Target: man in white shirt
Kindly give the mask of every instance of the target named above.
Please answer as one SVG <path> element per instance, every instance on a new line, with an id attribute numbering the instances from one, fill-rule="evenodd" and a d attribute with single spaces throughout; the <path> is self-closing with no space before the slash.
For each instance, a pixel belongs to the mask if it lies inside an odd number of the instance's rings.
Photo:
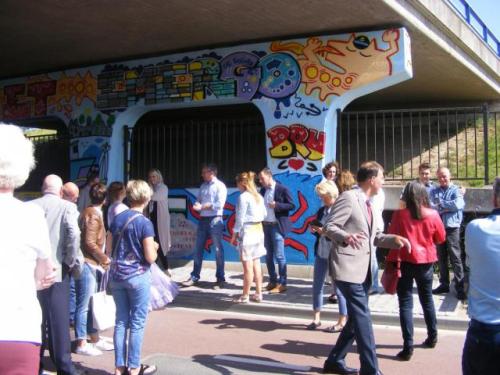
<path id="1" fill-rule="evenodd" d="M 499 374 L 500 366 L 500 286 L 498 274 L 500 267 L 500 177 L 497 177 L 493 186 L 493 201 L 494 209 L 488 217 L 474 220 L 467 225 L 465 235 L 465 248 L 470 271 L 469 277 L 468 306 L 468 312 L 471 319 L 463 350 L 462 365 L 463 375 Z"/>

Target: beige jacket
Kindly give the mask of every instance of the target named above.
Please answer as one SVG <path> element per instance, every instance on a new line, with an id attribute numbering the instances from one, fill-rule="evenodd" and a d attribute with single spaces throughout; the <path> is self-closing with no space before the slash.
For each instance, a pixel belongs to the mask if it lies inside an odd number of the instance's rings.
<path id="1" fill-rule="evenodd" d="M 107 257 L 103 251 L 106 236 L 103 218 L 101 213 L 95 207 L 89 206 L 80 214 L 79 223 L 81 231 L 81 248 L 86 262 L 90 264 L 97 265 L 102 264 L 107 262 Z"/>
<path id="2" fill-rule="evenodd" d="M 375 251 L 375 247 L 392 248 L 399 248 L 399 244 L 396 240 L 396 236 L 383 234 L 380 230 L 378 225 L 373 225 L 369 222 L 366 204 L 366 197 L 360 189 L 343 192 L 333 206 L 326 220 L 325 229 L 325 235 L 333 241 L 331 261 L 333 266 L 334 278 L 341 281 L 359 284 L 363 283 L 367 276 L 370 265 L 370 260 L 371 252 Z M 345 240 L 349 235 L 362 232 L 365 236 L 359 249 L 346 245 Z"/>

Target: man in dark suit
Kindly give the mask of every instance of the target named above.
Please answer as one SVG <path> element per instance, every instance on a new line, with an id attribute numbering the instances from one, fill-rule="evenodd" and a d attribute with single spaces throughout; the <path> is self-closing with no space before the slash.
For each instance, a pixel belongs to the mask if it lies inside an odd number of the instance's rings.
<path id="1" fill-rule="evenodd" d="M 43 197 L 37 199 L 32 202 L 44 210 L 48 226 L 52 250 L 52 259 L 57 275 L 56 282 L 49 288 L 38 292 L 38 297 L 42 310 L 42 340 L 41 353 L 42 357 L 45 348 L 49 349 L 51 359 L 57 369 L 57 375 L 69 375 L 82 374 L 81 370 L 76 369 L 72 362 L 71 357 L 69 322 L 70 271 L 75 267 L 83 266 L 83 259 L 80 249 L 80 232 L 78 224 L 78 213 L 76 205 L 61 198 L 63 185 L 61 178 L 55 175 L 49 175 L 44 180 L 42 189 Z"/>
<path id="2" fill-rule="evenodd" d="M 374 337 L 368 301 L 368 293 L 371 283 L 370 260 L 375 247 L 392 248 L 410 247 L 410 243 L 406 238 L 395 235 L 386 235 L 379 231 L 376 221 L 377 216 L 372 213 L 371 203 L 370 199 L 378 193 L 384 181 L 383 167 L 373 160 L 362 164 L 357 174 L 357 179 L 359 188 L 342 193 L 334 205 L 325 224 L 325 234 L 333 241 L 332 254 L 333 267 L 336 284 L 346 298 L 349 319 L 338 338 L 337 342 L 325 362 L 323 369 L 324 373 L 340 374 L 358 374 L 358 369 L 348 368 L 345 364 L 345 358 L 355 338 L 357 344 L 361 362 L 360 375 L 373 375 L 380 374 L 378 367 Z"/>
<path id="3" fill-rule="evenodd" d="M 287 288 L 287 273 L 286 260 L 284 246 L 284 239 L 287 233 L 290 231 L 291 225 L 289 218 L 289 212 L 295 208 L 289 189 L 273 179 L 272 171 L 268 168 L 264 168 L 259 174 L 259 181 L 263 187 L 260 192 L 264 199 L 266 210 L 266 216 L 263 222 L 265 239 L 266 255 L 266 261 L 269 277 L 269 282 L 265 288 L 272 294 L 276 294 L 285 292 Z M 278 264 L 279 280 L 276 273 L 274 261 L 275 257 Z"/>

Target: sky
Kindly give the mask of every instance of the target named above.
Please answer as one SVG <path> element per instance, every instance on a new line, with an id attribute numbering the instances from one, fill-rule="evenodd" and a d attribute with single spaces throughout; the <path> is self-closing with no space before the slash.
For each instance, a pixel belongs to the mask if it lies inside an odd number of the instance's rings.
<path id="1" fill-rule="evenodd" d="M 481 19 L 492 32 L 499 41 L 500 39 L 500 0 L 466 0 L 469 5 Z"/>

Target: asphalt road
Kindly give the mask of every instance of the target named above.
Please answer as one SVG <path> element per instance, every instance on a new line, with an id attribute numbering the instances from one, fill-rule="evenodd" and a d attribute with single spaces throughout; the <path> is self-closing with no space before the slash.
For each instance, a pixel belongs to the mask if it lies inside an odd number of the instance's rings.
<path id="1" fill-rule="evenodd" d="M 267 374 L 309 374 L 320 373 L 324 361 L 338 335 L 321 331 L 306 331 L 305 326 L 310 321 L 281 317 L 274 317 L 228 312 L 219 312 L 173 307 L 163 311 L 151 313 L 148 318 L 142 355 L 145 363 L 158 365 L 158 374 L 248 374 L 252 373 Z M 380 367 L 385 375 L 398 374 L 428 374 L 453 375 L 460 374 L 461 353 L 466 332 L 448 331 L 440 330 L 438 346 L 434 349 L 425 349 L 417 346 L 410 362 L 401 362 L 395 359 L 396 353 L 401 350 L 402 342 L 399 327 L 375 326 L 377 350 Z M 89 374 L 113 374 L 114 356 L 112 351 L 98 357 L 87 357 L 73 354 L 73 360 L 88 370 Z M 347 364 L 352 367 L 360 367 L 355 347 L 347 357 Z M 424 329 L 416 329 L 415 342 L 420 343 L 427 337 Z M 112 330 L 101 333 L 103 336 L 112 337 Z"/>

